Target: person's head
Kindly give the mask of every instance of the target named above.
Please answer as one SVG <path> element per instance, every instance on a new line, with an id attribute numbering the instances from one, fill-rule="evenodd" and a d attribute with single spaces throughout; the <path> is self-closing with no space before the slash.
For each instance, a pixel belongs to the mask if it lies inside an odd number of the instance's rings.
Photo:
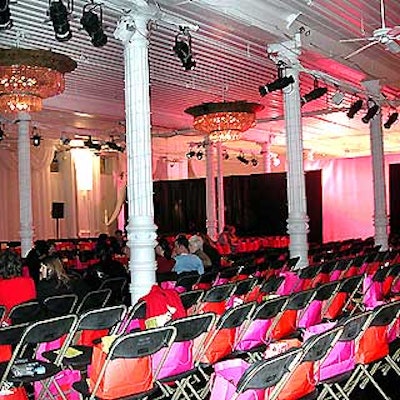
<path id="1" fill-rule="evenodd" d="M 155 249 L 157 255 L 162 256 L 168 259 L 172 258 L 171 257 L 171 249 L 168 241 L 164 238 L 160 238 L 158 241 L 156 246 Z"/>
<path id="2" fill-rule="evenodd" d="M 22 261 L 19 255 L 16 253 L 7 249 L 0 253 L 0 278 L 4 279 L 8 279 L 16 277 L 21 276 L 22 272 Z"/>
<path id="3" fill-rule="evenodd" d="M 97 242 L 99 244 L 107 243 L 108 237 L 109 236 L 105 233 L 101 233 L 98 237 Z"/>
<path id="4" fill-rule="evenodd" d="M 196 235 L 194 235 L 189 238 L 189 249 L 191 253 L 194 253 L 199 250 L 203 250 L 203 240 L 200 236 Z"/>
<path id="5" fill-rule="evenodd" d="M 39 258 L 41 259 L 47 256 L 48 256 L 50 248 L 49 244 L 44 240 L 38 240 L 34 242 L 34 247 L 37 253 Z"/>
<path id="6" fill-rule="evenodd" d="M 122 230 L 118 229 L 117 229 L 114 234 L 114 235 L 117 239 L 121 239 L 123 238 L 123 234 Z"/>
<path id="7" fill-rule="evenodd" d="M 178 235 L 175 240 L 174 245 L 174 250 L 176 254 L 185 254 L 189 253 L 189 242 L 185 235 Z"/>
<path id="8" fill-rule="evenodd" d="M 58 257 L 50 256 L 45 258 L 41 261 L 40 272 L 40 280 L 48 280 L 53 279 L 57 280 L 61 284 L 66 284 L 69 280 L 68 276 L 65 271 L 64 267 L 61 261 Z"/>

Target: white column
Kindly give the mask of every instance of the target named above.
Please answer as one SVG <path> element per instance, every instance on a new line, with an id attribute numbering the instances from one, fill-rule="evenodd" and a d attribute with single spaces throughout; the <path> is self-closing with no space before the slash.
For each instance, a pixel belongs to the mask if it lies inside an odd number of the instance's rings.
<path id="1" fill-rule="evenodd" d="M 129 219 L 127 228 L 130 257 L 129 267 L 131 275 L 131 282 L 130 289 L 132 304 L 144 295 L 148 293 L 155 281 L 155 255 L 154 251 L 156 235 L 156 229 L 154 219 L 151 142 L 149 81 L 148 38 L 147 25 L 152 16 L 144 5 L 143 9 L 136 9 L 134 15 L 129 14 L 122 17 L 114 34 L 124 45 L 125 75 L 126 144 L 127 156 L 127 192 Z"/>
<path id="2" fill-rule="evenodd" d="M 31 118 L 29 114 L 25 112 L 20 112 L 18 115 L 18 160 L 19 182 L 19 195 L 20 217 L 21 254 L 24 258 L 32 247 L 33 241 L 32 212 L 31 183 L 31 172 L 30 149 L 30 122 Z"/>
<path id="3" fill-rule="evenodd" d="M 258 143 L 261 147 L 261 152 L 263 165 L 263 169 L 264 173 L 271 173 L 271 161 L 270 146 L 270 142 L 268 139 L 268 141 L 260 143 Z"/>
<path id="4" fill-rule="evenodd" d="M 225 224 L 225 216 L 224 193 L 224 178 L 222 156 L 222 146 L 221 142 L 217 142 L 216 146 L 217 152 L 217 189 L 218 205 L 217 209 L 218 213 L 218 235 L 223 231 Z"/>
<path id="5" fill-rule="evenodd" d="M 214 171 L 214 145 L 210 142 L 206 141 L 205 147 L 206 155 L 206 219 L 207 217 L 206 224 L 207 233 L 213 240 L 217 240 L 217 231 L 216 208 L 215 176 Z"/>
<path id="6" fill-rule="evenodd" d="M 287 142 L 287 163 L 288 167 L 287 178 L 288 214 L 287 226 L 290 239 L 289 249 L 291 258 L 299 256 L 300 260 L 296 267 L 301 268 L 308 265 L 308 242 L 307 237 L 309 220 L 306 208 L 305 177 L 303 161 L 303 147 L 302 126 L 301 105 L 300 98 L 298 64 L 298 57 L 300 53 L 300 39 L 297 34 L 295 40 L 271 46 L 268 48 L 277 54 L 277 58 L 286 63 L 286 75 L 292 75 L 294 79 L 294 83 L 283 89 L 284 95 L 284 100 L 285 122 Z"/>
<path id="7" fill-rule="evenodd" d="M 382 121 L 381 108 L 370 122 L 370 136 L 372 159 L 373 182 L 374 194 L 374 213 L 375 241 L 375 245 L 381 245 L 381 250 L 385 252 L 388 248 L 388 223 L 386 197 L 385 174 L 384 149 L 382 127 Z M 379 80 L 373 80 L 364 82 L 363 84 L 371 96 L 379 105 L 380 93 L 380 84 Z"/>

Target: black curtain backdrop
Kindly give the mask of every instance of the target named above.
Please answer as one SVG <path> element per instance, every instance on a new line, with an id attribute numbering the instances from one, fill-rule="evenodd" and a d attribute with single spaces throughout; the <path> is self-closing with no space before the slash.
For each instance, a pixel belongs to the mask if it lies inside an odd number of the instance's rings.
<path id="1" fill-rule="evenodd" d="M 389 201 L 390 229 L 390 233 L 396 235 L 400 234 L 400 164 L 389 164 Z"/>
<path id="2" fill-rule="evenodd" d="M 239 235 L 243 236 L 260 235 L 286 235 L 286 229 L 288 213 L 287 208 L 286 173 L 273 173 L 244 176 L 230 176 L 224 178 L 225 214 L 226 224 L 235 226 Z M 154 183 L 155 222 L 158 227 L 159 234 L 175 234 L 181 232 L 205 231 L 206 209 L 206 202 L 205 179 L 191 179 L 176 181 L 158 181 Z M 306 172 L 307 209 L 310 220 L 309 242 L 322 243 L 322 195 L 321 170 Z"/>

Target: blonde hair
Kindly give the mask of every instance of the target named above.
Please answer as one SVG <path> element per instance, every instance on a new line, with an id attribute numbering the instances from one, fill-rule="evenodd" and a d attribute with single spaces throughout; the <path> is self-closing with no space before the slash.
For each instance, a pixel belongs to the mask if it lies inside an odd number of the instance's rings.
<path id="1" fill-rule="evenodd" d="M 68 285 L 70 279 L 69 278 L 64 268 L 64 266 L 62 262 L 58 257 L 51 256 L 44 258 L 41 262 L 47 269 L 47 278 L 54 278 L 58 281 L 58 285 Z"/>
<path id="2" fill-rule="evenodd" d="M 189 244 L 194 250 L 195 251 L 200 250 L 198 249 L 203 250 L 203 240 L 200 236 L 196 235 L 194 235 L 189 238 Z"/>

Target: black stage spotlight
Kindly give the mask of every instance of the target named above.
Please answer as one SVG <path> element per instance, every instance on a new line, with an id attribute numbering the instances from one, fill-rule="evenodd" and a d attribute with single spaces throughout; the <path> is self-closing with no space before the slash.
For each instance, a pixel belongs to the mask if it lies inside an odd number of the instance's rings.
<path id="1" fill-rule="evenodd" d="M 61 0 L 57 0 L 53 1 L 50 1 L 49 8 L 49 16 L 54 28 L 55 36 L 58 41 L 63 42 L 70 40 L 72 38 L 72 34 L 68 18 L 70 12 Z"/>
<path id="2" fill-rule="evenodd" d="M 13 24 L 13 22 L 11 18 L 11 15 L 9 5 L 9 0 L 0 0 L 0 30 L 4 30 L 11 29 Z"/>
<path id="3" fill-rule="evenodd" d="M 193 58 L 192 49 L 191 36 L 188 30 L 188 28 L 184 28 L 180 27 L 181 33 L 178 33 L 175 38 L 175 44 L 173 50 L 180 60 L 185 71 L 193 70 L 196 66 L 196 62 Z"/>
<path id="4" fill-rule="evenodd" d="M 262 97 L 263 97 L 269 93 L 274 91 L 283 89 L 293 83 L 294 83 L 294 77 L 290 75 L 291 76 L 286 76 L 280 77 L 274 81 L 263 86 L 259 86 L 259 92 Z"/>
<path id="5" fill-rule="evenodd" d="M 104 46 L 107 42 L 107 37 L 104 33 L 102 25 L 102 9 L 100 5 L 89 3 L 84 7 L 82 17 L 80 22 L 84 28 L 91 38 L 91 43 L 96 47 L 100 47 Z M 100 18 L 94 11 L 95 7 L 99 7 L 100 11 Z"/>
<path id="6" fill-rule="evenodd" d="M 251 158 L 251 163 L 253 167 L 256 167 L 258 164 L 258 160 L 253 156 L 252 160 Z"/>
<path id="7" fill-rule="evenodd" d="M 92 141 L 92 137 L 90 135 L 88 139 L 89 140 L 84 141 L 84 145 L 90 149 L 91 149 L 95 150 L 100 151 L 102 146 L 101 145 L 100 143 L 96 143 Z"/>
<path id="8" fill-rule="evenodd" d="M 186 153 L 186 157 L 189 159 L 193 158 L 196 154 L 196 152 L 192 149 L 191 149 Z"/>
<path id="9" fill-rule="evenodd" d="M 328 90 L 326 87 L 318 87 L 316 82 L 313 90 L 310 92 L 304 95 L 301 99 L 301 104 L 302 106 L 307 103 L 318 99 L 326 94 Z"/>
<path id="10" fill-rule="evenodd" d="M 199 150 L 196 154 L 196 158 L 199 160 L 202 160 L 203 158 L 203 152 Z"/>
<path id="11" fill-rule="evenodd" d="M 230 157 L 226 149 L 225 150 L 224 149 L 222 153 L 222 157 L 224 160 L 228 160 Z"/>
<path id="12" fill-rule="evenodd" d="M 32 139 L 32 143 L 34 147 L 39 147 L 41 142 L 41 137 L 39 133 L 38 132 L 36 127 L 33 127 L 32 134 L 33 132 Z"/>
<path id="13" fill-rule="evenodd" d="M 249 164 L 249 160 L 245 158 L 244 154 L 242 153 L 244 152 L 240 152 L 238 156 L 236 157 L 238 161 L 239 160 L 242 163 L 247 165 Z"/>
<path id="14" fill-rule="evenodd" d="M 371 99 L 369 99 L 369 103 L 373 103 L 372 104 L 368 109 L 367 112 L 362 118 L 362 122 L 366 124 L 369 123 L 371 119 L 373 119 L 379 110 L 379 106 Z"/>
<path id="15" fill-rule="evenodd" d="M 394 111 L 394 112 L 390 114 L 387 120 L 384 124 L 384 128 L 389 129 L 390 129 L 393 124 L 397 121 L 399 115 L 397 111 Z"/>
<path id="16" fill-rule="evenodd" d="M 363 105 L 363 101 L 364 100 L 360 99 L 351 104 L 351 105 L 347 113 L 347 117 L 351 119 L 353 119 L 356 114 L 360 111 Z"/>
<path id="17" fill-rule="evenodd" d="M 3 128 L 0 126 L 0 141 L 2 141 L 3 140 L 5 135 L 4 132 Z"/>

